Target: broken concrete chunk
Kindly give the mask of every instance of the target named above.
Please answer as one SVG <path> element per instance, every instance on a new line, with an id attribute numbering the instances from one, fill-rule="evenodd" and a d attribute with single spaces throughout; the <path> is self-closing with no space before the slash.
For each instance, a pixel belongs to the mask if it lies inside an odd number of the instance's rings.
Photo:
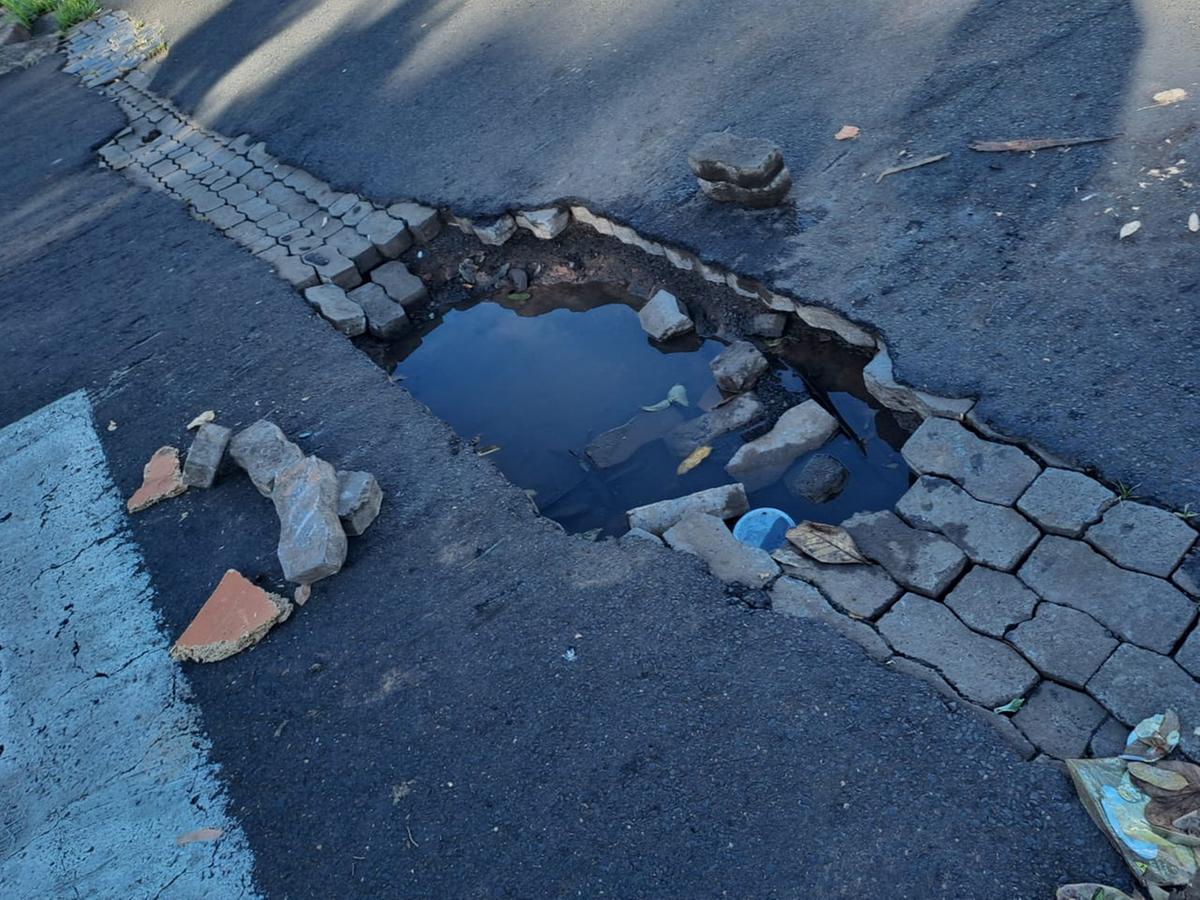
<path id="1" fill-rule="evenodd" d="M 959 548 L 941 535 L 911 528 L 889 510 L 873 513 L 859 513 L 844 522 L 842 526 L 851 536 L 862 554 L 881 565 L 893 579 L 908 589 L 936 598 L 941 596 L 967 565 L 967 559 Z"/>
<path id="2" fill-rule="evenodd" d="M 836 565 L 819 563 L 800 553 L 788 544 L 773 551 L 772 556 L 783 568 L 786 574 L 815 586 L 837 608 L 855 617 L 872 619 L 889 607 L 903 591 L 880 566 L 861 564 Z"/>
<path id="3" fill-rule="evenodd" d="M 754 209 L 763 209 L 773 207 L 779 204 L 785 199 L 793 184 L 789 170 L 785 166 L 766 186 L 755 188 L 748 188 L 726 182 L 698 179 L 699 188 L 707 197 L 718 202 L 734 204 Z"/>
<path id="4" fill-rule="evenodd" d="M 826 503 L 840 494 L 849 476 L 849 472 L 839 460 L 827 454 L 817 454 L 802 464 L 798 469 L 791 472 L 784 479 L 785 486 L 792 495 L 813 503 Z"/>
<path id="5" fill-rule="evenodd" d="M 742 479 L 754 473 L 768 471 L 778 476 L 799 457 L 824 445 L 838 430 L 838 421 L 814 400 L 808 400 L 784 412 L 769 433 L 741 446 L 726 466 L 726 470 L 735 477 Z"/>
<path id="6" fill-rule="evenodd" d="M 402 262 L 394 260 L 381 265 L 370 274 L 371 281 L 379 285 L 392 300 L 406 308 L 428 299 L 428 292 L 420 278 L 412 274 Z"/>
<path id="7" fill-rule="evenodd" d="M 232 435 L 232 429 L 211 423 L 204 423 L 199 428 L 187 455 L 182 474 L 183 482 L 190 487 L 208 488 L 212 486 Z"/>
<path id="8" fill-rule="evenodd" d="M 656 341 L 666 341 L 672 338 L 694 330 L 694 325 L 675 296 L 660 288 L 641 309 L 638 314 L 642 328 Z"/>
<path id="9" fill-rule="evenodd" d="M 1013 575 L 983 566 L 974 566 L 959 582 L 945 599 L 945 603 L 970 627 L 977 631 L 995 637 L 1004 637 L 1006 631 L 1014 625 L 1029 620 L 1040 598 Z"/>
<path id="10" fill-rule="evenodd" d="M 762 417 L 763 407 L 754 394 L 742 394 L 695 418 L 684 422 L 668 433 L 664 441 L 668 448 L 682 458 L 686 457 L 699 447 L 710 444 L 719 437 L 743 429 Z"/>
<path id="11" fill-rule="evenodd" d="M 772 610 L 795 618 L 808 619 L 822 622 L 861 646 L 868 655 L 880 662 L 892 656 L 890 647 L 869 625 L 851 618 L 835 610 L 816 588 L 810 584 L 790 578 L 785 577 L 778 580 L 770 591 Z"/>
<path id="12" fill-rule="evenodd" d="M 1048 468 L 1039 475 L 1017 502 L 1017 508 L 1047 532 L 1068 537 L 1079 537 L 1088 526 L 1100 520 L 1104 511 L 1116 501 L 1115 494 L 1093 479 L 1081 473 L 1057 468 Z"/>
<path id="13" fill-rule="evenodd" d="M 970 432 L 958 422 L 943 418 L 926 419 L 902 447 L 902 456 L 918 474 L 938 475 L 953 480 L 978 500 L 996 504 L 1013 505 L 1041 472 L 1041 467 L 1021 450 L 1013 446 L 986 441 Z"/>
<path id="14" fill-rule="evenodd" d="M 279 427 L 270 421 L 263 419 L 255 422 L 232 437 L 229 446 L 229 452 L 234 461 L 247 472 L 252 482 L 263 496 L 271 496 L 275 481 L 280 472 L 302 459 L 304 455 L 300 447 L 289 441 Z"/>
<path id="15" fill-rule="evenodd" d="M 748 512 L 749 506 L 744 487 L 740 484 L 729 484 L 701 491 L 681 497 L 646 505 L 628 511 L 627 516 L 631 528 L 640 528 L 656 535 L 660 535 L 687 515 L 694 513 L 707 513 L 722 519 L 730 519 Z"/>
<path id="16" fill-rule="evenodd" d="M 754 588 L 763 587 L 779 574 L 779 567 L 766 551 L 746 545 L 736 539 L 722 520 L 709 514 L 694 512 L 681 519 L 664 533 L 663 538 L 670 547 L 699 556 L 707 565 L 712 574 L 726 583 L 743 585 Z"/>
<path id="17" fill-rule="evenodd" d="M 688 153 L 688 164 L 696 178 L 714 182 L 725 182 L 745 188 L 761 188 L 770 184 L 784 168 L 782 153 L 777 145 L 767 140 L 742 137 L 727 131 L 703 134 Z"/>
<path id="18" fill-rule="evenodd" d="M 388 213 L 394 217 L 404 220 L 416 241 L 423 244 L 433 240 L 440 232 L 442 224 L 437 210 L 414 202 L 405 201 L 393 204 L 387 208 Z"/>
<path id="19" fill-rule="evenodd" d="M 598 468 L 610 468 L 626 461 L 645 445 L 663 438 L 683 421 L 682 414 L 672 405 L 665 409 L 652 411 L 642 410 L 635 414 L 628 422 L 600 434 L 587 446 L 585 453 Z"/>
<path id="20" fill-rule="evenodd" d="M 1196 541 L 1197 532 L 1182 519 L 1163 509 L 1130 501 L 1123 501 L 1110 507 L 1100 522 L 1088 529 L 1085 539 L 1117 564 L 1126 568 L 1162 577 L 1168 577 Z"/>
<path id="21" fill-rule="evenodd" d="M 229 657 L 258 642 L 274 624 L 287 618 L 293 606 L 288 600 L 257 587 L 235 570 L 230 569 L 224 575 L 217 587 L 170 650 L 172 659 L 202 662 L 215 662 Z"/>
<path id="22" fill-rule="evenodd" d="M 484 244 L 492 246 L 501 246 L 517 232 L 517 225 L 512 216 L 506 214 L 487 224 L 480 224 L 472 223 L 472 229 L 477 238 Z"/>
<path id="23" fill-rule="evenodd" d="M 338 471 L 338 516 L 347 535 L 356 536 L 363 534 L 376 518 L 379 512 L 383 497 L 382 491 L 375 477 L 370 472 L 356 471 Z"/>
<path id="24" fill-rule="evenodd" d="M 309 584 L 338 572 L 344 563 L 347 551 L 347 539 L 338 517 L 340 495 L 337 474 L 330 464 L 315 457 L 305 457 L 279 472 L 271 495 L 280 521 L 280 535 L 277 552 L 286 579 L 294 583 Z"/>
<path id="25" fill-rule="evenodd" d="M 547 240 L 555 238 L 567 228 L 570 220 L 570 214 L 568 210 L 554 207 L 534 210 L 522 211 L 516 214 L 516 222 L 519 226 L 528 230 L 540 239 Z"/>
<path id="26" fill-rule="evenodd" d="M 368 331 L 372 336 L 385 340 L 393 339 L 408 331 L 410 327 L 410 322 L 404 308 L 389 297 L 380 285 L 372 282 L 356 288 L 347 295 L 350 300 L 361 307 L 366 317 Z"/>
<path id="27" fill-rule="evenodd" d="M 760 376 L 768 369 L 769 364 L 765 356 L 752 344 L 746 341 L 737 341 L 729 346 L 710 362 L 710 367 L 717 385 L 725 392 L 735 394 L 751 389 Z"/>
<path id="28" fill-rule="evenodd" d="M 163 446 L 154 453 L 143 469 L 143 483 L 127 501 L 127 510 L 132 513 L 140 511 L 162 500 L 180 495 L 188 489 L 181 474 L 178 448 Z"/>
<path id="29" fill-rule="evenodd" d="M 321 314 L 337 330 L 348 336 L 362 335 L 366 330 L 366 316 L 361 306 L 349 299 L 344 290 L 334 284 L 322 284 L 304 290 L 305 300 Z"/>

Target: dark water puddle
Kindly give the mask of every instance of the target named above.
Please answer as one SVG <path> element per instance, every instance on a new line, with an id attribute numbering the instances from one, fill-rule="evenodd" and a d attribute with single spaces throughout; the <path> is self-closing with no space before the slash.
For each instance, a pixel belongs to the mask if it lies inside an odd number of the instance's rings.
<path id="1" fill-rule="evenodd" d="M 700 404 L 718 400 L 709 363 L 725 347 L 719 341 L 694 337 L 662 347 L 650 344 L 635 314 L 640 300 L 604 284 L 533 288 L 526 299 L 486 301 L 451 309 L 412 335 L 372 354 L 412 393 L 480 452 L 499 447 L 489 457 L 513 483 L 529 491 L 542 512 L 573 532 L 624 533 L 626 509 L 734 481 L 723 467 L 744 440 L 738 433 L 713 441 L 713 453 L 689 473 L 676 474 L 682 458 L 657 437 L 671 425 L 702 415 Z M 857 511 L 890 508 L 909 485 L 908 469 L 897 451 L 906 435 L 889 412 L 872 404 L 861 380 L 862 360 L 836 345 L 814 339 L 783 340 L 756 390 L 775 414 L 811 395 L 834 408 L 858 440 L 841 433 L 819 450 L 840 460 L 850 473 L 842 493 L 819 505 L 793 495 L 787 487 L 788 475 L 808 459 L 803 456 L 784 477 L 750 491 L 751 505 L 780 507 L 795 518 L 837 523 Z M 603 470 L 593 465 L 585 451 L 599 435 L 636 417 L 646 443 L 624 460 Z M 648 412 L 641 409 L 662 402 L 678 384 L 686 391 L 689 405 Z"/>

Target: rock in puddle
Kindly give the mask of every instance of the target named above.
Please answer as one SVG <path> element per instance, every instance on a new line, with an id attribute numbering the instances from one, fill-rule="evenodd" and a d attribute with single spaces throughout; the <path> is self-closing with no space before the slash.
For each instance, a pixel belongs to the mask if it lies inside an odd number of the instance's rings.
<path id="1" fill-rule="evenodd" d="M 749 506 L 744 487 L 739 482 L 701 491 L 681 497 L 657 502 L 633 509 L 626 512 L 631 529 L 641 529 L 655 535 L 661 535 L 682 519 L 692 514 L 703 513 L 725 519 L 733 518 L 748 512 Z"/>
<path id="2" fill-rule="evenodd" d="M 143 469 L 143 483 L 127 501 L 127 509 L 131 513 L 140 511 L 162 500 L 177 496 L 188 490 L 181 473 L 178 448 L 163 445 L 154 453 Z"/>
<path id="3" fill-rule="evenodd" d="M 721 390 L 731 394 L 737 394 L 750 390 L 769 366 L 768 359 L 752 344 L 745 341 L 737 341 L 724 350 L 710 362 L 710 368 L 714 375 L 714 379 Z"/>
<path id="4" fill-rule="evenodd" d="M 906 588 L 933 597 L 941 597 L 966 566 L 968 560 L 957 546 L 939 534 L 911 528 L 889 510 L 873 513 L 859 513 L 844 522 L 842 526 L 851 536 L 862 554 L 881 565 L 893 579 Z"/>
<path id="5" fill-rule="evenodd" d="M 362 471 L 338 471 L 338 516 L 347 535 L 356 536 L 363 534 L 376 518 L 381 508 L 383 493 L 375 477 L 370 473 Z"/>
<path id="6" fill-rule="evenodd" d="M 694 325 L 675 296 L 664 290 L 658 290 L 637 314 L 643 329 L 654 340 L 662 342 L 694 330 Z"/>
<path id="7" fill-rule="evenodd" d="M 202 662 L 215 662 L 229 657 L 258 642 L 272 626 L 288 617 L 293 606 L 286 598 L 264 591 L 233 569 L 227 571 L 214 591 L 170 650 L 172 659 Z"/>
<path id="8" fill-rule="evenodd" d="M 727 464 L 726 469 L 731 475 L 743 481 L 752 475 L 757 479 L 773 480 L 801 456 L 824 445 L 838 430 L 838 422 L 814 400 L 808 400 L 784 412 L 768 433 L 741 446 Z"/>
<path id="9" fill-rule="evenodd" d="M 184 483 L 190 487 L 210 488 L 214 482 L 232 435 L 232 429 L 212 423 L 200 424 L 183 466 L 182 478 Z"/>
<path id="10" fill-rule="evenodd" d="M 288 440 L 280 428 L 270 421 L 263 419 L 255 422 L 232 437 L 229 446 L 229 452 L 234 461 L 247 472 L 252 482 L 262 495 L 270 497 L 278 474 L 303 458 L 304 454 L 300 447 Z"/>
<path id="11" fill-rule="evenodd" d="M 362 335 L 366 330 L 367 321 L 363 308 L 349 298 L 343 289 L 333 284 L 323 284 L 308 288 L 304 292 L 305 300 L 313 307 L 337 330 L 348 336 Z"/>
<path id="12" fill-rule="evenodd" d="M 763 413 L 763 406 L 753 394 L 742 394 L 730 399 L 698 417 L 684 422 L 671 430 L 663 440 L 670 450 L 683 459 L 699 447 L 710 444 L 719 437 L 743 429 L 760 419 Z"/>
<path id="13" fill-rule="evenodd" d="M 837 497 L 841 492 L 849 476 L 849 472 L 841 462 L 828 454 L 816 454 L 784 478 L 785 487 L 792 495 L 813 503 L 825 503 Z"/>
<path id="14" fill-rule="evenodd" d="M 743 544 L 735 538 L 722 520 L 706 513 L 690 513 L 668 529 L 663 536 L 666 543 L 674 549 L 690 553 L 699 557 L 704 561 L 713 575 L 727 583 L 759 588 L 769 583 L 779 572 L 779 567 L 765 551 Z"/>
<path id="15" fill-rule="evenodd" d="M 336 472 L 330 464 L 315 457 L 304 457 L 278 473 L 271 494 L 280 523 L 278 555 L 286 579 L 292 583 L 310 584 L 339 571 L 344 563 L 347 551 L 346 536 L 339 519 L 339 484 Z"/>
<path id="16" fill-rule="evenodd" d="M 917 473 L 945 477 L 957 483 L 978 500 L 996 504 L 1013 505 L 1041 472 L 1041 467 L 1021 450 L 1013 446 L 991 442 L 978 437 L 956 421 L 934 417 L 924 421 L 903 446 L 901 455 Z"/>
<path id="17" fill-rule="evenodd" d="M 1104 514 L 1102 520 L 1088 529 L 1084 538 L 1104 554 L 1122 567 L 1162 577 L 1168 577 L 1195 543 L 1198 533 L 1183 520 L 1167 510 L 1131 501 L 1123 501 L 1111 506 Z"/>

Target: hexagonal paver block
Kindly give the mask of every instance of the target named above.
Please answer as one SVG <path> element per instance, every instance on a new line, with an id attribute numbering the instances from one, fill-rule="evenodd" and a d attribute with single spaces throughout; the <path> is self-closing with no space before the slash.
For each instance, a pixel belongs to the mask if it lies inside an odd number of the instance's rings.
<path id="1" fill-rule="evenodd" d="M 370 280 L 381 286 L 391 299 L 406 308 L 425 301 L 429 296 L 424 284 L 419 277 L 412 274 L 402 262 L 393 260 L 383 264 L 370 273 Z"/>
<path id="2" fill-rule="evenodd" d="M 1196 604 L 1166 581 L 1120 568 L 1081 541 L 1050 535 L 1041 541 L 1018 572 L 1018 577 L 1046 600 L 1075 608 L 1092 616 L 1119 637 L 1156 651 L 1169 653 L 1196 617 Z"/>
<path id="3" fill-rule="evenodd" d="M 1200 678 L 1200 629 L 1195 629 L 1187 638 L 1175 655 L 1175 660 L 1195 677 Z"/>
<path id="4" fill-rule="evenodd" d="M 1092 736 L 1108 716 L 1104 708 L 1085 693 L 1050 682 L 1042 682 L 1013 718 L 1014 723 L 1042 752 L 1060 759 L 1080 758 L 1085 754 Z"/>
<path id="5" fill-rule="evenodd" d="M 781 564 L 788 575 L 817 587 L 838 609 L 857 617 L 872 619 L 888 608 L 903 590 L 879 565 L 829 565 L 815 562 L 788 545 L 773 552 L 772 557 Z"/>
<path id="6" fill-rule="evenodd" d="M 884 641 L 869 625 L 851 618 L 835 610 L 815 587 L 805 582 L 789 578 L 780 578 L 771 589 L 771 608 L 775 611 L 795 618 L 815 620 L 826 624 L 842 635 L 859 644 L 872 658 L 882 661 L 891 656 L 891 650 Z"/>
<path id="7" fill-rule="evenodd" d="M 1200 684 L 1170 658 L 1130 644 L 1121 644 L 1088 683 L 1088 691 L 1122 723 L 1132 726 L 1144 718 L 1170 708 L 1174 709 L 1183 724 L 1181 746 L 1186 755 L 1196 761 L 1200 756 Z"/>
<path id="8" fill-rule="evenodd" d="M 1041 467 L 1021 450 L 1012 446 L 983 440 L 955 421 L 937 417 L 926 420 L 909 439 L 901 450 L 910 467 L 920 474 L 938 475 L 955 481 L 974 497 L 985 502 L 1012 505 L 1018 499 L 1041 472 Z"/>
<path id="9" fill-rule="evenodd" d="M 969 570 L 945 599 L 945 603 L 971 628 L 994 637 L 1003 637 L 1006 631 L 1014 625 L 1029 619 L 1040 599 L 1014 575 L 981 566 L 976 566 Z"/>
<path id="10" fill-rule="evenodd" d="M 1144 504 L 1127 501 L 1112 506 L 1105 514 L 1101 522 L 1088 529 L 1085 539 L 1116 563 L 1126 568 L 1162 577 L 1168 577 L 1196 541 L 1197 532 L 1180 518 L 1165 510 Z"/>
<path id="11" fill-rule="evenodd" d="M 893 579 L 908 589 L 939 598 L 967 565 L 967 559 L 959 548 L 941 535 L 911 528 L 888 510 L 875 513 L 860 513 L 843 523 L 843 527 L 850 533 L 862 554 L 881 565 Z"/>
<path id="12" fill-rule="evenodd" d="M 920 660 L 938 669 L 950 684 L 968 699 L 990 709 L 1026 694 L 1038 681 L 1037 672 L 1011 648 L 1002 642 L 978 634 L 968 628 L 942 603 L 910 593 L 904 595 L 878 622 L 880 633 L 900 654 Z"/>
<path id="13" fill-rule="evenodd" d="M 1017 626 L 1008 636 L 1008 640 L 1044 675 L 1073 686 L 1082 688 L 1119 643 L 1101 624 L 1083 612 L 1046 601 L 1039 606 L 1033 618 Z"/>
<path id="14" fill-rule="evenodd" d="M 1172 581 L 1183 590 L 1194 597 L 1200 597 L 1200 549 L 1194 549 L 1186 555 L 1178 568 L 1172 576 Z"/>
<path id="15" fill-rule="evenodd" d="M 1105 510 L 1116 501 L 1116 495 L 1094 479 L 1080 473 L 1062 469 L 1048 468 L 1038 476 L 1017 502 L 1017 508 L 1047 532 L 1069 537 L 1079 537 L 1087 527 L 1099 521 Z"/>

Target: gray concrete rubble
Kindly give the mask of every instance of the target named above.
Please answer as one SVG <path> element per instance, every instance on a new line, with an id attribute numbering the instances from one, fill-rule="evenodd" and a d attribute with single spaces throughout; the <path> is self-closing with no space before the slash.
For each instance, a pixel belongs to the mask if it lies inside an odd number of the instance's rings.
<path id="1" fill-rule="evenodd" d="M 358 471 L 337 471 L 338 493 L 337 514 L 347 535 L 356 536 L 363 534 L 374 521 L 380 510 L 383 498 L 383 493 L 374 475 L 368 472 Z"/>
<path id="2" fill-rule="evenodd" d="M 687 515 L 703 513 L 729 520 L 748 512 L 749 506 L 744 487 L 739 482 L 705 490 L 680 497 L 642 506 L 628 511 L 627 516 L 631 528 L 641 529 L 659 536 Z"/>
<path id="3" fill-rule="evenodd" d="M 770 431 L 761 437 L 742 445 L 726 465 L 726 470 L 736 478 L 743 479 L 757 472 L 768 471 L 779 474 L 801 456 L 822 446 L 838 431 L 838 421 L 814 400 L 808 400 L 784 412 Z"/>
<path id="4" fill-rule="evenodd" d="M 638 313 L 640 323 L 648 335 L 656 341 L 665 341 L 694 330 L 693 323 L 676 297 L 665 290 L 660 289 L 647 302 Z"/>
<path id="5" fill-rule="evenodd" d="M 931 418 L 926 420 L 908 440 L 902 449 L 903 456 L 913 470 L 921 474 L 942 476 L 956 482 L 974 497 L 985 502 L 1008 505 L 1015 503 L 1041 471 L 1041 467 L 1021 450 L 1013 446 L 986 441 L 970 432 L 960 423 L 944 418 Z"/>
<path id="6" fill-rule="evenodd" d="M 339 571 L 344 563 L 347 551 L 346 535 L 339 519 L 339 482 L 336 472 L 330 464 L 315 457 L 304 457 L 278 473 L 271 495 L 280 523 L 280 534 L 277 553 L 286 580 L 300 584 L 310 584 Z"/>
<path id="7" fill-rule="evenodd" d="M 200 425 L 189 449 L 182 471 L 183 482 L 190 487 L 210 488 L 214 482 L 232 435 L 232 429 L 209 422 Z"/>
<path id="8" fill-rule="evenodd" d="M 700 416 L 681 423 L 669 432 L 664 440 L 669 449 L 681 457 L 685 457 L 699 447 L 708 445 L 721 436 L 743 429 L 760 419 L 763 413 L 762 405 L 754 394 L 750 393 L 736 396 Z"/>
<path id="9" fill-rule="evenodd" d="M 566 229 L 570 222 L 570 215 L 567 210 L 554 207 L 545 208 L 518 212 L 515 217 L 517 225 L 531 232 L 537 237 L 544 240 L 550 240 L 556 238 Z"/>
<path id="10" fill-rule="evenodd" d="M 363 308 L 357 303 L 350 299 L 342 288 L 332 284 L 323 284 L 305 289 L 304 296 L 306 301 L 337 330 L 348 336 L 362 335 L 367 329 L 367 320 Z"/>
<path id="11" fill-rule="evenodd" d="M 736 394 L 752 389 L 757 380 L 769 367 L 768 360 L 754 345 L 746 341 L 737 341 L 729 346 L 709 363 L 717 384 L 725 393 Z"/>
<path id="12" fill-rule="evenodd" d="M 474 223 L 472 227 L 475 235 L 482 243 L 493 246 L 500 246 L 507 242 L 517 231 L 517 223 L 511 215 L 505 215 L 485 224 Z"/>
<path id="13" fill-rule="evenodd" d="M 782 201 L 790 189 L 792 181 L 778 146 L 766 140 L 742 137 L 726 131 L 704 134 L 688 153 L 688 163 L 703 192 L 714 200 L 756 208 L 775 206 Z"/>
<path id="14" fill-rule="evenodd" d="M 746 545 L 737 540 L 722 520 L 707 513 L 691 512 L 667 529 L 662 538 L 671 547 L 700 557 L 714 576 L 727 583 L 755 588 L 767 585 L 779 574 L 779 567 L 766 551 Z"/>
<path id="15" fill-rule="evenodd" d="M 228 447 L 230 455 L 234 462 L 246 471 L 251 481 L 262 495 L 270 497 L 279 473 L 302 459 L 304 454 L 300 447 L 290 441 L 277 425 L 264 419 L 256 421 L 233 436 Z"/>

